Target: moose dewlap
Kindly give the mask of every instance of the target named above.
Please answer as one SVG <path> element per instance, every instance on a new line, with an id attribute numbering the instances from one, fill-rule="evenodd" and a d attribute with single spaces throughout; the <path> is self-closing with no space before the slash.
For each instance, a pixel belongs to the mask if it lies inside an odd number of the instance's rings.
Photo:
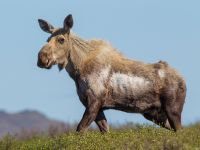
<path id="1" fill-rule="evenodd" d="M 50 33 L 50 36 L 47 41 L 47 44 L 43 46 L 38 55 L 38 67 L 49 69 L 54 65 L 58 65 L 59 70 L 65 69 L 69 74 L 71 78 L 75 81 L 78 95 L 80 100 L 85 107 L 85 112 L 77 128 L 77 131 L 84 131 L 94 120 L 101 131 L 105 132 L 109 130 L 106 118 L 103 111 L 106 109 L 115 109 L 127 112 L 138 113 L 142 114 L 147 119 L 167 129 L 172 129 L 176 131 L 181 128 L 181 116 L 186 94 L 186 87 L 185 82 L 179 74 L 165 62 L 161 61 L 154 64 L 146 64 L 142 62 L 128 59 L 119 53 L 119 52 L 106 42 L 99 40 L 92 40 L 88 41 L 84 40 L 72 33 L 70 29 L 73 27 L 73 20 L 72 15 L 68 15 L 64 21 L 64 26 L 61 28 L 55 28 L 46 21 L 41 19 L 38 20 L 40 26 L 43 31 Z"/>

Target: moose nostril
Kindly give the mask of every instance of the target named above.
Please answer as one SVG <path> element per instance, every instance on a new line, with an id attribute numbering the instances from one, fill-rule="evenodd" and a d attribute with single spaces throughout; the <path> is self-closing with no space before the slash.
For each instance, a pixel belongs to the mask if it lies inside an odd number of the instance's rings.
<path id="1" fill-rule="evenodd" d="M 43 65 L 40 59 L 38 59 L 37 64 L 37 66 L 42 68 L 43 66 Z"/>
<path id="2" fill-rule="evenodd" d="M 40 53 L 39 52 L 38 57 L 41 61 L 45 61 L 47 57 L 47 54 L 45 53 Z"/>
<path id="3" fill-rule="evenodd" d="M 45 67 L 44 66 L 46 62 L 46 54 L 42 52 L 38 53 L 38 59 L 37 66 L 41 67 Z"/>

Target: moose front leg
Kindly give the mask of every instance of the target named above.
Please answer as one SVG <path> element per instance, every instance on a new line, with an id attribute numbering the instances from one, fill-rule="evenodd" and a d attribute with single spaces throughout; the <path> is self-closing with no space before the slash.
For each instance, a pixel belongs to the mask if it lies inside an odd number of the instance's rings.
<path id="1" fill-rule="evenodd" d="M 87 107 L 86 108 L 86 109 L 82 118 L 79 124 L 78 123 L 77 132 L 84 132 L 88 127 L 96 118 L 100 109 L 100 105 L 99 101 L 94 101 Z"/>
<path id="2" fill-rule="evenodd" d="M 99 128 L 101 132 L 108 132 L 109 131 L 109 127 L 105 116 L 103 110 L 100 110 L 98 113 L 97 117 L 96 117 L 95 121 Z"/>

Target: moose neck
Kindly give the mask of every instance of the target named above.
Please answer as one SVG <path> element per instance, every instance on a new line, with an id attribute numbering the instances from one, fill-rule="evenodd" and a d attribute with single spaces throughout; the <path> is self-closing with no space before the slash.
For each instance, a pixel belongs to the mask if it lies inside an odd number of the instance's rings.
<path id="1" fill-rule="evenodd" d="M 94 50 L 94 48 L 89 42 L 84 40 L 77 36 L 73 34 L 70 34 L 69 36 L 70 50 L 68 58 L 68 63 L 66 67 L 66 70 L 69 74 L 74 80 L 78 77 L 79 77 L 81 72 L 81 68 L 83 68 L 84 63 L 87 59 L 90 51 Z"/>

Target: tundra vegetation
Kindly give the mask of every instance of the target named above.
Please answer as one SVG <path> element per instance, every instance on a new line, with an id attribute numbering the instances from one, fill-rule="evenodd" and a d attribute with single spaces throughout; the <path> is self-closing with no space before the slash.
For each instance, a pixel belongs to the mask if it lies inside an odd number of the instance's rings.
<path id="1" fill-rule="evenodd" d="M 131 150 L 144 150 L 200 150 L 200 123 L 195 124 L 184 127 L 184 129 L 179 132 L 172 132 L 163 128 L 157 128 L 159 127 L 145 125 L 145 126 L 130 124 L 115 128 L 111 126 L 110 133 L 102 134 L 94 130 L 89 129 L 87 133 L 83 134 L 79 134 L 72 130 L 68 130 L 62 133 L 53 131 L 55 132 L 43 133 L 37 133 L 35 132 L 27 136 L 24 132 L 22 133 L 25 138 L 14 136 L 7 135 L 0 139 L 0 149 L 3 150 L 72 150 L 76 149 L 87 150 L 103 150 L 107 149 L 120 150 L 124 149 Z"/>
<path id="2" fill-rule="evenodd" d="M 109 129 L 107 121 L 103 111 L 107 109 L 114 109 L 132 113 L 140 113 L 147 119 L 165 128 L 174 130 L 175 131 L 181 129 L 181 116 L 186 94 L 186 86 L 185 82 L 179 73 L 165 62 L 161 61 L 154 64 L 148 64 L 138 61 L 128 59 L 121 54 L 114 48 L 103 40 L 93 40 L 87 41 L 79 37 L 70 31 L 73 26 L 73 20 L 72 15 L 68 15 L 64 20 L 64 24 L 62 28 L 55 28 L 45 20 L 39 19 L 39 24 L 42 30 L 50 34 L 46 44 L 43 46 L 38 55 L 38 67 L 49 69 L 54 65 L 58 65 L 59 70 L 65 69 L 75 82 L 79 99 L 85 107 L 85 111 L 81 120 L 77 127 L 77 131 L 82 132 L 86 130 L 93 121 L 95 121 L 101 132 L 107 132 Z"/>

